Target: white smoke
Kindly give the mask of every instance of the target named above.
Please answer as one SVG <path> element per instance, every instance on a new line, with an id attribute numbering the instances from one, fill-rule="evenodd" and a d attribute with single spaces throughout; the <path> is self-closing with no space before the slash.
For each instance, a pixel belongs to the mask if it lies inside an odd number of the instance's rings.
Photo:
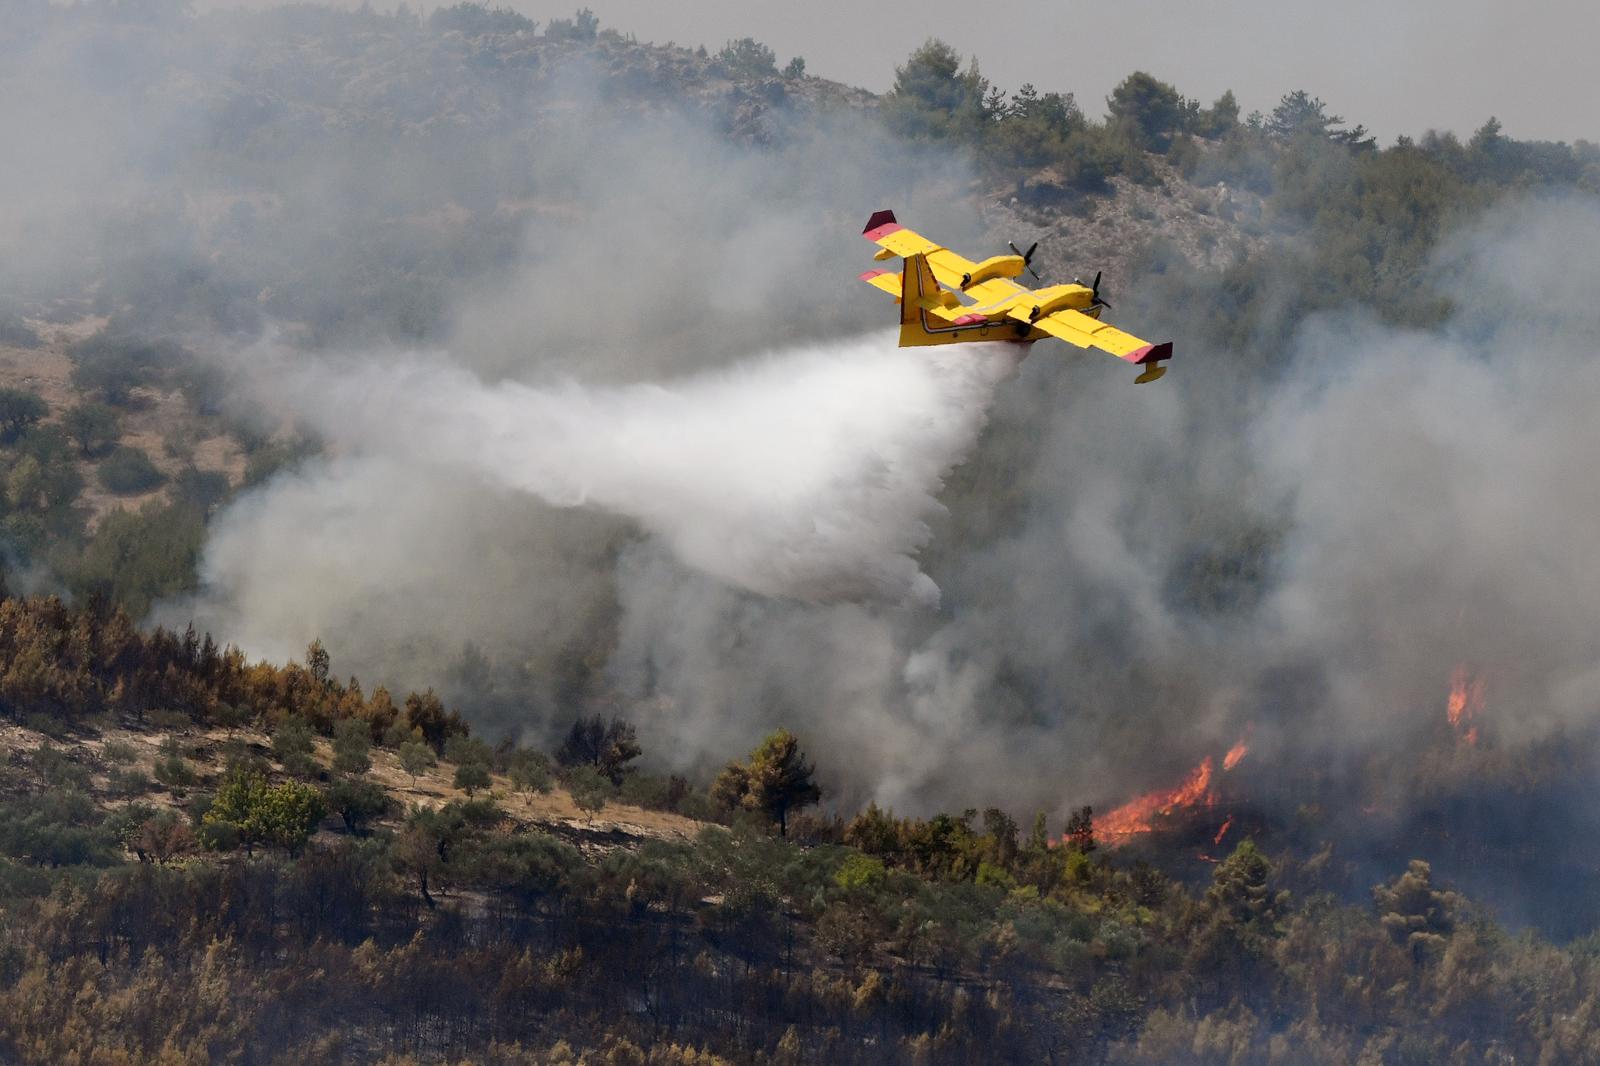
<path id="1" fill-rule="evenodd" d="M 1535 205 L 1474 221 L 1424 269 L 1455 309 L 1425 334 L 1383 327 L 1347 307 L 1304 327 L 1275 359 L 1207 347 L 1208 322 L 1237 308 L 1231 284 L 1174 272 L 1127 280 L 1117 322 L 1179 343 L 1179 360 L 1161 385 L 1134 389 L 1116 364 L 1051 345 L 1001 390 L 989 432 L 983 414 L 1015 351 L 894 350 L 891 337 L 816 343 L 884 321 L 888 303 L 853 279 L 868 253 L 859 224 L 877 206 L 976 256 L 1037 234 L 984 232 L 961 159 L 899 145 L 865 114 L 774 110 L 771 145 L 730 146 L 716 101 L 686 115 L 610 108 L 613 71 L 546 65 L 528 95 L 498 93 L 456 46 L 400 22 L 358 26 L 374 71 L 332 111 L 316 80 L 300 76 L 306 42 L 334 51 L 313 11 L 103 26 L 76 8 L 15 66 L 0 113 L 23 167 L 0 177 L 0 282 L 103 275 L 97 299 L 155 334 L 194 329 L 196 351 L 232 351 L 262 318 L 280 321 L 303 350 L 246 353 L 267 372 L 234 399 L 311 425 L 329 450 L 239 497 L 212 520 L 196 598 L 159 605 L 154 621 L 197 624 L 253 654 L 283 660 L 322 637 L 341 671 L 398 687 L 438 686 L 488 734 L 514 727 L 545 743 L 598 697 L 636 721 L 655 767 L 702 768 L 738 753 L 780 723 L 799 732 L 841 807 L 871 797 L 921 813 L 952 802 L 1044 806 L 1110 802 L 1163 782 L 1252 723 L 1260 764 L 1302 765 L 1394 741 L 1405 721 L 1436 722 L 1444 679 L 1463 660 L 1493 676 L 1498 728 L 1536 739 L 1598 720 L 1592 641 L 1600 583 L 1583 535 L 1600 509 L 1586 462 L 1596 448 L 1595 310 L 1600 220 L 1591 204 Z M 474 150 L 453 154 L 423 135 L 349 136 L 438 111 L 442 99 Z M 1266 335 L 1302 277 L 1290 272 L 1238 311 Z M 450 354 L 398 354 L 389 338 L 422 336 Z M 492 685 L 454 669 L 489 660 Z M 364 347 L 361 359 L 328 360 L 338 344 Z M 753 358 L 768 337 L 792 347 Z"/>
<path id="2" fill-rule="evenodd" d="M 276 376 L 282 401 L 340 453 L 344 464 L 396 463 L 442 481 L 466 476 L 494 489 L 527 493 L 558 507 L 591 507 L 631 519 L 664 542 L 683 563 L 741 589 L 813 602 L 861 601 L 934 607 L 940 593 L 914 557 L 927 542 L 943 476 L 972 447 L 997 382 L 1014 371 L 1022 350 L 1012 344 L 901 350 L 887 334 L 768 355 L 723 370 L 659 384 L 596 388 L 573 382 L 546 388 L 509 381 L 490 384 L 442 356 L 357 361 Z M 259 546 L 237 539 L 220 541 L 207 557 L 207 585 L 229 584 L 236 556 L 259 558 Z M 297 493 L 301 484 L 290 481 L 267 492 Z"/>

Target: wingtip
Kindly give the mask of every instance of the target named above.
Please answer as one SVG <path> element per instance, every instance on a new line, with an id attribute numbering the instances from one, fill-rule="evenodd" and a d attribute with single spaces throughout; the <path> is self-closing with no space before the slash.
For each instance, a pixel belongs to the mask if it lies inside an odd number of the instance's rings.
<path id="1" fill-rule="evenodd" d="M 885 209 L 873 213 L 869 219 L 863 231 L 863 236 L 870 241 L 876 241 L 889 234 L 902 228 L 898 223 L 893 211 Z"/>
<path id="2" fill-rule="evenodd" d="M 1121 357 L 1130 363 L 1139 364 L 1154 364 L 1172 358 L 1173 342 L 1164 342 L 1159 344 L 1149 344 L 1126 354 Z"/>
<path id="3" fill-rule="evenodd" d="M 885 224 L 892 224 L 898 222 L 892 210 L 883 209 L 875 212 L 870 216 L 863 230 L 864 234 Z"/>
<path id="4" fill-rule="evenodd" d="M 1167 369 L 1162 363 L 1171 358 L 1173 347 L 1171 341 L 1158 344 L 1147 345 L 1123 356 L 1126 361 L 1145 366 L 1144 372 L 1136 378 L 1136 383 L 1148 383 L 1159 379 L 1165 374 Z"/>

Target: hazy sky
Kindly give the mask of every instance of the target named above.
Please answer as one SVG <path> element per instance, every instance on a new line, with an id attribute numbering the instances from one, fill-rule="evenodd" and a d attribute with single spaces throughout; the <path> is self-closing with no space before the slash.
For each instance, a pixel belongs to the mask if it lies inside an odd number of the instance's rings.
<path id="1" fill-rule="evenodd" d="M 880 91 L 890 87 L 895 65 L 928 36 L 937 36 L 978 59 L 986 75 L 1008 90 L 1030 80 L 1043 90 L 1073 90 L 1089 114 L 1100 114 L 1109 89 L 1131 70 L 1146 69 L 1206 103 L 1232 87 L 1245 110 L 1268 110 L 1286 90 L 1305 88 L 1352 122 L 1362 122 L 1384 139 L 1441 127 L 1468 134 L 1493 113 L 1512 137 L 1600 140 L 1593 47 L 1600 36 L 1600 5 L 1580 0 L 1533 0 L 1514 7 L 1488 0 L 1352 0 L 1343 4 L 1316 0 L 1119 0 L 1092 4 L 1076 0 L 1021 0 L 1000 4 L 963 0 L 869 3 L 853 0 L 583 0 L 607 25 L 648 40 L 719 46 L 729 38 L 752 36 L 774 48 L 781 62 L 802 54 L 811 73 Z M 537 19 L 570 15 L 576 0 L 500 0 Z"/>

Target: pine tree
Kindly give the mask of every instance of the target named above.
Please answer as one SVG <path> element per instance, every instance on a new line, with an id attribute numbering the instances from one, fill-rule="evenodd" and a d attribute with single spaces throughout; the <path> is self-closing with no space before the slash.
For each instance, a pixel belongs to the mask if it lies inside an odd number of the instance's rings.
<path id="1" fill-rule="evenodd" d="M 743 802 L 747 808 L 760 811 L 779 825 L 781 835 L 786 836 L 789 812 L 820 802 L 822 792 L 813 780 L 814 768 L 800 751 L 798 739 L 786 729 L 779 729 L 764 740 L 751 754 L 748 765 L 748 790 Z"/>

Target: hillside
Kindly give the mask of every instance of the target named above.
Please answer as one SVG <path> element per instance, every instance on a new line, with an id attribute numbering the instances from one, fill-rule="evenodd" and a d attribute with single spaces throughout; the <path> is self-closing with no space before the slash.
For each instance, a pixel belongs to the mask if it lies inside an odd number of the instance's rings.
<path id="1" fill-rule="evenodd" d="M 1566 949 L 1507 935 L 1418 861 L 1372 890 L 1370 905 L 1341 906 L 1319 888 L 1331 857 L 1270 861 L 1246 839 L 1194 890 L 1097 847 L 1092 812 L 1078 811 L 1055 841 L 1042 814 L 1027 837 L 1001 810 L 904 820 L 872 806 L 845 820 L 801 816 L 811 797 L 798 790 L 786 840 L 753 786 L 776 765 L 812 772 L 776 737 L 702 793 L 641 774 L 628 727 L 594 721 L 595 747 L 570 741 L 556 757 L 476 741 L 425 692 L 402 701 L 327 679 L 327 654 L 313 646 L 304 666 L 255 663 L 191 635 L 136 635 L 124 619 L 14 598 L 0 603 L 0 914 L 0 1049 L 17 1061 L 638 1063 L 1042 1061 L 1054 1057 L 1155 1065 L 1193 1048 L 1200 1061 L 1302 1062 L 1309 1046 L 1331 1063 L 1400 1053 L 1424 1059 L 1590 1061 L 1590 1028 L 1577 1021 L 1600 994 L 1600 966 L 1588 941 Z M 644 794 L 699 818 L 629 804 Z M 1521 1003 L 1516 1014 L 1481 1010 L 1484 1001 Z"/>
<path id="2" fill-rule="evenodd" d="M 1600 146 L 1516 140 L 1490 116 L 1470 137 L 1430 131 L 1383 145 L 1299 86 L 1262 114 L 1132 71 L 1101 106 L 1061 86 L 994 85 L 975 58 L 934 39 L 903 58 L 885 95 L 820 80 L 755 40 L 646 43 L 586 12 L 542 22 L 476 3 L 413 10 L 25 1 L 0 30 L 0 517 L 0 1063 L 741 1066 L 816 1063 L 1374 1066 L 1600 1063 L 1600 862 L 1593 854 L 1600 705 L 1591 645 L 1600 593 L 1581 530 L 1593 518 Z M 873 262 L 860 223 L 881 208 L 975 258 L 1034 243 L 1044 283 L 1103 274 L 1110 322 L 1178 347 L 1167 379 L 1136 388 L 1125 364 L 1064 345 L 895 348 L 890 303 L 856 279 Z"/>
<path id="3" fill-rule="evenodd" d="M 55 738 L 4 722 L 0 734 L 8 765 L 35 770 L 9 782 L 16 794 L 48 790 L 51 778 L 42 768 L 58 759 L 85 772 L 86 793 L 108 819 L 132 808 L 183 814 L 188 798 L 217 789 L 230 759 L 269 758 L 273 749 L 270 735 L 252 727 L 159 730 L 130 724 L 101 729 L 92 735 Z M 491 772 L 488 792 L 503 817 L 520 831 L 535 829 L 596 850 L 651 841 L 690 839 L 703 825 L 672 812 L 649 810 L 614 799 L 597 813 L 584 813 L 565 788 L 554 784 L 546 792 L 519 790 L 504 772 Z M 457 765 L 443 759 L 411 776 L 393 750 L 374 751 L 368 779 L 382 787 L 387 799 L 382 811 L 362 826 L 368 833 L 400 830 L 408 812 L 418 809 L 431 811 L 472 798 L 452 783 Z M 349 836 L 349 827 L 331 813 L 308 839 L 313 846 L 336 847 Z M 306 776 L 331 782 L 334 754 L 330 738 L 317 737 L 309 754 L 315 767 Z M 159 766 L 176 752 L 193 775 L 175 789 L 161 786 Z M 73 775 L 73 770 L 50 770 Z"/>
<path id="4" fill-rule="evenodd" d="M 87 455 L 81 446 L 73 467 L 84 487 L 72 503 L 83 511 L 84 530 L 91 535 L 105 516 L 115 510 L 136 511 L 150 505 L 163 506 L 178 500 L 178 485 L 189 471 L 221 478 L 215 489 L 219 500 L 244 483 L 247 461 L 241 445 L 222 418 L 200 414 L 188 392 L 154 383 L 131 388 L 113 427 L 95 440 Z M 73 349 L 106 329 L 104 317 L 88 317 L 66 325 L 26 321 L 39 343 L 28 348 L 0 345 L 0 387 L 38 395 L 45 401 L 46 411 L 36 424 L 71 434 L 69 412 L 102 399 L 96 389 L 74 379 Z M 132 485 L 117 491 L 108 487 L 99 473 L 108 455 L 123 449 L 133 449 L 148 457 L 158 475 L 150 478 L 154 486 Z"/>

